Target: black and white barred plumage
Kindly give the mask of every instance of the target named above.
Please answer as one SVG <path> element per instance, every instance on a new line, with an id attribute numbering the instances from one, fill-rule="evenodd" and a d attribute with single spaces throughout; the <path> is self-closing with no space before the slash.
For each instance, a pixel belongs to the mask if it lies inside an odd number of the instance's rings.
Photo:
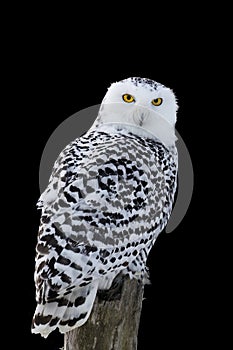
<path id="1" fill-rule="evenodd" d="M 164 228 L 171 213 L 176 188 L 177 168 L 177 155 L 174 130 L 177 106 L 173 92 L 159 83 L 144 78 L 129 78 L 111 85 L 102 103 L 95 123 L 87 133 L 75 140 L 65 148 L 56 161 L 47 188 L 39 199 L 38 206 L 42 211 L 36 254 L 35 278 L 37 306 L 32 324 L 32 332 L 47 337 L 49 333 L 58 327 L 62 334 L 85 323 L 89 316 L 98 290 L 109 289 L 114 279 L 120 272 L 144 281 L 147 277 L 146 264 L 147 256 L 158 235 Z"/>

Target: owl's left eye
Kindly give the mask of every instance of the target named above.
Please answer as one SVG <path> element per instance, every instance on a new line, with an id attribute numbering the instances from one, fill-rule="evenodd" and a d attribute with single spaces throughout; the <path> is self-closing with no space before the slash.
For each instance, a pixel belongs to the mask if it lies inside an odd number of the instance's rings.
<path id="1" fill-rule="evenodd" d="M 162 98 L 155 98 L 157 99 L 153 99 L 151 102 L 154 106 L 158 106 L 162 104 L 163 100 Z"/>
<path id="2" fill-rule="evenodd" d="M 128 103 L 130 103 L 135 102 L 135 98 L 131 95 L 129 94 L 125 94 L 123 95 L 122 96 L 123 100 Z"/>

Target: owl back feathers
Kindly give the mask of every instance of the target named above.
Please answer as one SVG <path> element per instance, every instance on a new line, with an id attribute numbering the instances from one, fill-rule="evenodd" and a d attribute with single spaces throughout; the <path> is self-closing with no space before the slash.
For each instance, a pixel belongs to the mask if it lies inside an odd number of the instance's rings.
<path id="1" fill-rule="evenodd" d="M 56 162 L 47 188 L 40 198 L 39 205 L 42 212 L 37 246 L 35 276 L 37 306 L 32 323 L 32 332 L 47 337 L 50 332 L 57 328 L 63 333 L 84 324 L 89 317 L 98 289 L 109 289 L 115 277 L 121 272 L 133 278 L 147 280 L 146 258 L 158 235 L 166 225 L 171 212 L 176 186 L 177 165 L 175 155 L 158 140 L 146 139 L 127 132 L 111 128 L 108 132 L 93 130 L 70 144 L 61 154 Z"/>

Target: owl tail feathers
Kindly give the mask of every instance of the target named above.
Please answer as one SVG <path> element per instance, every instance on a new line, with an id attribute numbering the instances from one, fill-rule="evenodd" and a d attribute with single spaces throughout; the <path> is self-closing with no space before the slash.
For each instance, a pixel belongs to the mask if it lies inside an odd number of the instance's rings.
<path id="1" fill-rule="evenodd" d="M 42 337 L 47 338 L 49 334 L 57 328 L 58 328 L 61 333 L 65 333 L 75 328 L 82 326 L 88 319 L 92 309 L 96 295 L 98 287 L 98 281 L 94 281 L 84 287 L 77 287 L 72 290 L 69 294 L 64 295 L 58 299 L 48 302 L 44 304 L 38 304 L 36 308 L 34 316 L 32 322 L 32 326 L 31 331 L 35 334 L 40 334 Z"/>

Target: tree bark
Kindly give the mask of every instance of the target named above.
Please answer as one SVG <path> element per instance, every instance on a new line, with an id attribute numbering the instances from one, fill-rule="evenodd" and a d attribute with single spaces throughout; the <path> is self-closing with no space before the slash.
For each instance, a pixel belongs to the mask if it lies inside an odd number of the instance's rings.
<path id="1" fill-rule="evenodd" d="M 127 277 L 123 277 L 121 280 L 121 287 L 118 283 L 116 290 L 111 288 L 110 291 L 100 291 L 97 296 L 90 316 L 88 320 L 84 325 L 65 334 L 65 343 L 64 350 L 137 350 L 137 337 L 141 312 L 143 295 L 143 284 L 135 279 L 131 280 Z"/>

